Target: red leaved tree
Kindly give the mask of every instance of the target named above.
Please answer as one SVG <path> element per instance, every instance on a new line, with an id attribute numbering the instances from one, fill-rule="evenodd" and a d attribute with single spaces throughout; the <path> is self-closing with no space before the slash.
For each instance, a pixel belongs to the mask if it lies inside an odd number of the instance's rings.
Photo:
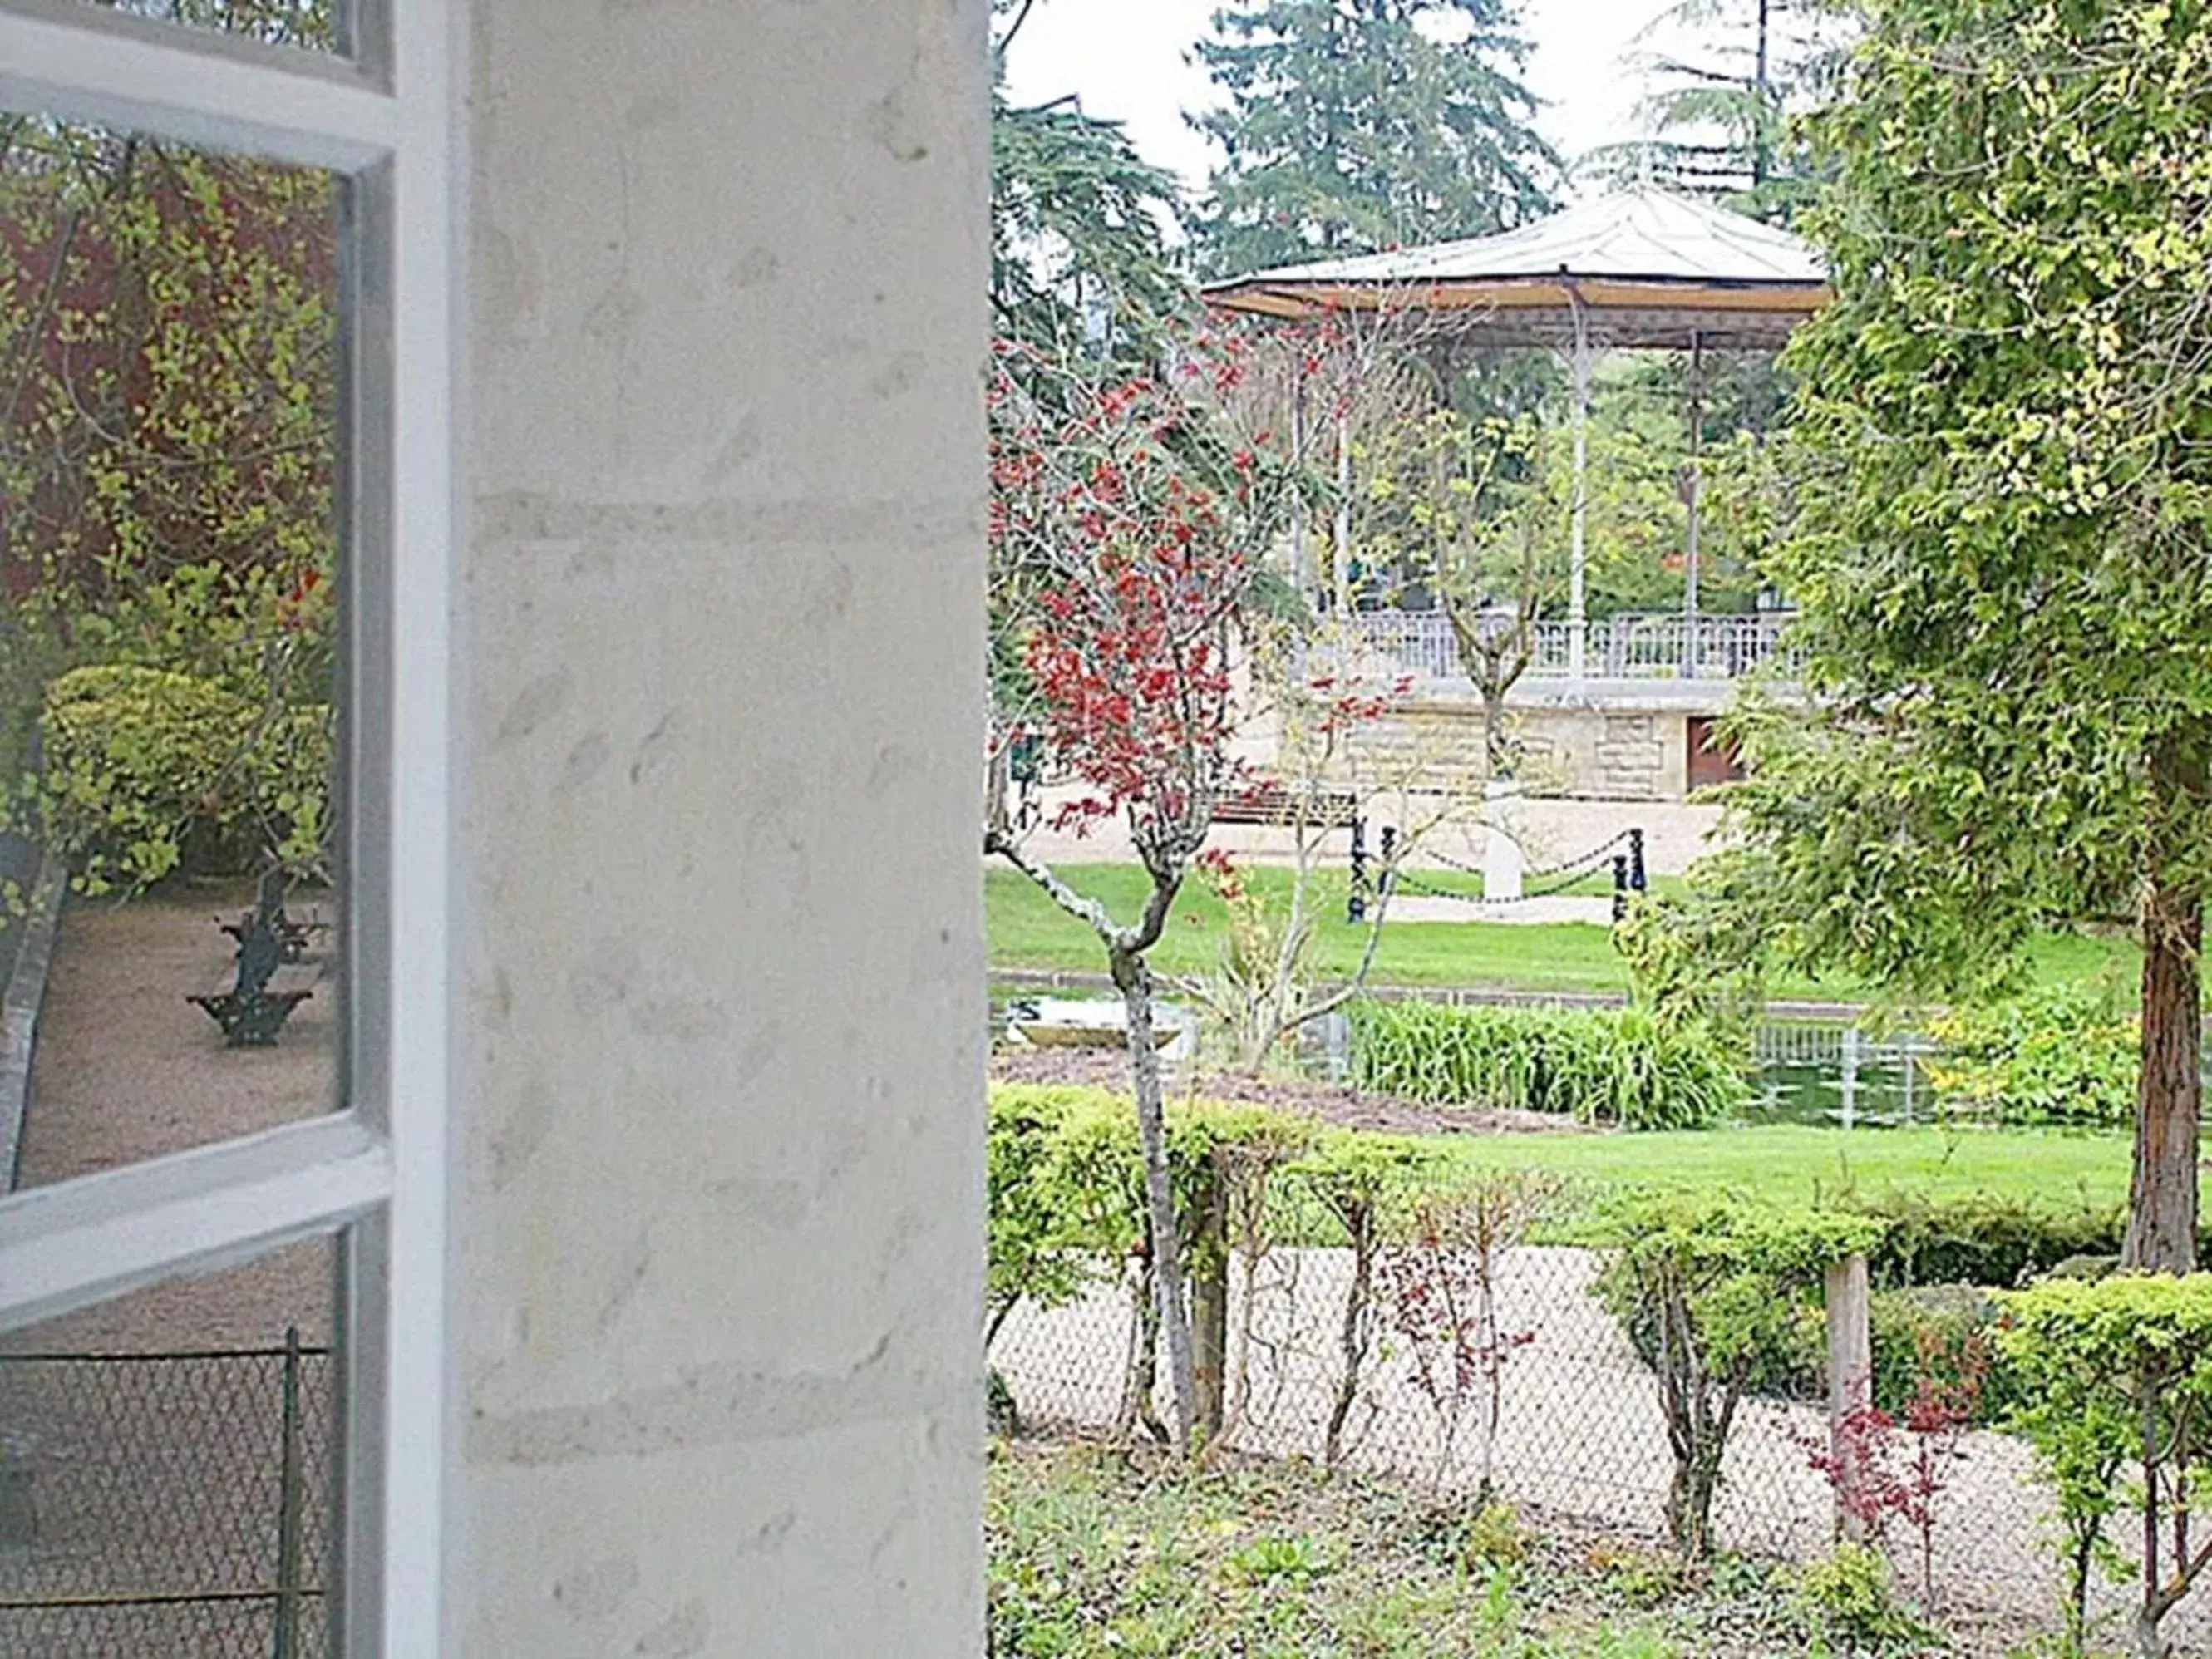
<path id="1" fill-rule="evenodd" d="M 985 849 L 1006 860 L 1097 935 L 1122 998 L 1145 1173 L 1153 1283 L 1169 1356 L 1179 1443 L 1189 1447 L 1195 1397 L 1193 1352 L 1168 1161 L 1149 952 L 1159 939 L 1185 878 L 1205 844 L 1217 803 L 1239 787 L 1231 647 L 1261 559 L 1287 517 L 1288 474 L 1238 434 L 1230 413 L 1243 368 L 1235 344 L 1209 341 L 1155 377 L 1103 386 L 1022 347 L 1000 347 L 990 390 L 994 493 L 990 522 L 1000 658 L 993 750 L 1040 737 L 1085 792 L 1060 813 L 1060 828 L 1120 819 L 1151 882 L 1139 914 L 1125 921 L 1071 887 L 1029 850 L 995 799 L 986 812 Z"/>

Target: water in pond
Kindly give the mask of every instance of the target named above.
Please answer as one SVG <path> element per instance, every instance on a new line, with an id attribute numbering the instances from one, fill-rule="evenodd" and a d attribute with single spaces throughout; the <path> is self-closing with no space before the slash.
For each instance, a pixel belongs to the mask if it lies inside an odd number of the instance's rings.
<path id="1" fill-rule="evenodd" d="M 1923 1039 L 1904 1036 L 1879 1042 L 1845 1027 L 1772 1023 L 1759 1032 L 1754 1084 L 1758 1097 L 1745 1115 L 1746 1121 L 1846 1128 L 1906 1126 L 1934 1121 L 1934 1092 L 1924 1066 L 1933 1048 Z"/>

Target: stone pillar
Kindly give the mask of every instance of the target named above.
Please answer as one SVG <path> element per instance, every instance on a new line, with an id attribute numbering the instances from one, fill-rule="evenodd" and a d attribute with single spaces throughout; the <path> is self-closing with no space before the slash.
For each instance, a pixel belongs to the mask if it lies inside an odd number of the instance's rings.
<path id="1" fill-rule="evenodd" d="M 1516 900 L 1522 897 L 1526 862 L 1524 850 L 1518 837 L 1523 830 L 1516 811 L 1522 792 L 1517 781 L 1498 780 L 1485 784 L 1486 836 L 1485 861 L 1485 897 L 1493 900 Z"/>
<path id="2" fill-rule="evenodd" d="M 471 356 L 460 398 L 466 536 L 459 633 L 457 1147 L 453 1360 L 459 1412 L 448 1649 L 456 1655 L 972 1655 L 980 1650 L 981 1047 L 985 1024 L 978 858 L 988 131 L 984 0 L 724 1 L 473 0 Z"/>

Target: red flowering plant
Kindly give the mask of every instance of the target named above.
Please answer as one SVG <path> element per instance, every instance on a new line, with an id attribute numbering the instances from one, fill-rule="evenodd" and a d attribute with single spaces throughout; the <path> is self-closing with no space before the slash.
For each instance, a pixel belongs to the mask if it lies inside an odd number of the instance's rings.
<path id="1" fill-rule="evenodd" d="M 1913 1533 L 1923 1606 L 1934 1607 L 1934 1544 L 1940 1504 L 1979 1409 L 1990 1358 L 1986 1339 L 1972 1333 L 1954 1353 L 1936 1332 L 1924 1328 L 1915 1333 L 1917 1352 L 1912 1395 L 1894 1413 L 1868 1403 L 1842 1414 L 1827 1434 L 1801 1436 L 1811 1467 L 1828 1480 L 1835 1492 L 1840 1518 L 1860 1537 L 1879 1543 L 1893 1518 Z"/>
<path id="2" fill-rule="evenodd" d="M 994 787 L 986 805 L 985 851 L 1004 857 L 1097 935 L 1123 1000 L 1146 1181 L 1151 1267 L 1168 1351 L 1180 1443 L 1189 1446 L 1195 1392 L 1172 1194 L 1169 1180 L 1148 953 L 1158 941 L 1182 885 L 1205 844 L 1217 803 L 1240 786 L 1231 743 L 1238 717 L 1231 649 L 1259 566 L 1287 519 L 1292 475 L 1235 420 L 1244 356 L 1234 337 L 1211 336 L 1154 376 L 1103 382 L 1024 346 L 1000 346 L 988 390 L 993 488 L 989 526 L 994 606 Z M 1119 821 L 1151 882 L 1140 914 L 1126 921 L 1069 886 L 1028 847 L 1005 806 L 999 757 L 1039 737 L 1079 789 L 1054 815 L 1054 827 L 1083 833 L 1107 821 Z"/>

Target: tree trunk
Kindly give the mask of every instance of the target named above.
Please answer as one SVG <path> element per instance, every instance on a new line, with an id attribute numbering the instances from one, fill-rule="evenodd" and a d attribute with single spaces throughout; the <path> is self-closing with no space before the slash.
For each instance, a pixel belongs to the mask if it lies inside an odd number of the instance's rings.
<path id="1" fill-rule="evenodd" d="M 2202 940 L 2203 897 L 2154 876 L 2142 916 L 2142 1051 L 2129 1222 L 2122 1255 L 2124 1267 L 2179 1274 L 2194 1272 L 2197 1258 L 2201 1024 L 2199 955 Z"/>
<path id="2" fill-rule="evenodd" d="M 1152 975 L 1143 957 L 1117 950 L 1112 956 L 1113 978 L 1122 993 L 1151 1230 L 1152 1279 L 1159 1322 L 1166 1336 L 1177 1450 L 1191 1453 L 1196 1395 L 1194 1355 L 1169 1158 L 1160 1070 L 1152 1013 Z"/>
<path id="3" fill-rule="evenodd" d="M 1506 689 L 1496 689 L 1486 682 L 1480 689 L 1483 703 L 1486 781 L 1496 781 L 1510 778 L 1514 769 L 1507 732 Z"/>
<path id="4" fill-rule="evenodd" d="M 1341 1370 L 1337 1390 L 1325 1431 L 1324 1465 L 1334 1468 L 1341 1458 L 1343 1433 L 1358 1395 L 1368 1342 L 1367 1310 L 1371 1292 L 1375 1227 L 1371 1208 L 1354 1205 L 1345 1218 L 1352 1248 L 1352 1276 L 1340 1333 Z"/>
<path id="5" fill-rule="evenodd" d="M 1226 1219 L 1226 1185 L 1217 1169 L 1206 1170 L 1203 1194 L 1195 1205 L 1190 1273 L 1195 1399 L 1194 1419 L 1205 1442 L 1211 1443 L 1223 1430 L 1229 1320 L 1229 1256 Z"/>

